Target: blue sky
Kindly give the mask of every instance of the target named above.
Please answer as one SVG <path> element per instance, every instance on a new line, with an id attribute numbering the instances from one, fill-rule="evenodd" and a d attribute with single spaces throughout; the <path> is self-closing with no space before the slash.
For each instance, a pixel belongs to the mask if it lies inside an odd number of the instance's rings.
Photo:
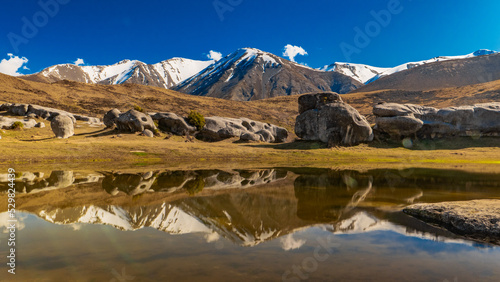
<path id="1" fill-rule="evenodd" d="M 181 57 L 204 60 L 211 49 L 226 55 L 241 47 L 252 47 L 280 55 L 287 44 L 301 47 L 307 52 L 306 56 L 297 55 L 296 60 L 315 68 L 338 61 L 368 64 L 381 67 L 392 67 L 405 62 L 427 59 L 441 55 L 463 55 L 482 48 L 500 50 L 500 22 L 498 18 L 500 2 L 495 0 L 474 1 L 426 0 L 374 0 L 370 1 L 350 0 L 339 1 L 331 0 L 304 1 L 292 0 L 203 0 L 164 1 L 154 0 L 143 1 L 47 0 L 35 1 L 3 0 L 0 21 L 0 59 L 5 59 L 1 64 L 18 63 L 30 69 L 18 68 L 19 73 L 32 73 L 54 64 L 71 63 L 80 57 L 87 64 L 112 64 L 124 59 L 135 59 L 148 63 L 154 63 L 174 57 Z M 39 3 L 49 3 L 50 16 Z M 24 26 L 34 24 L 35 32 Z M 359 28 L 366 36 L 358 34 L 354 28 Z M 374 14 L 378 14 L 382 20 L 377 21 Z"/>

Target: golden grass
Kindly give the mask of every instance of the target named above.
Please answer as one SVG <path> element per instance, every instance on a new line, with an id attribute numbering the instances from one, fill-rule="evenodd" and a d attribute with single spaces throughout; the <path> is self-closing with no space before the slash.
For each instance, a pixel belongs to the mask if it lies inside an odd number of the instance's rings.
<path id="1" fill-rule="evenodd" d="M 396 143 L 392 144 L 375 143 L 348 148 L 327 149 L 321 143 L 307 142 L 294 142 L 282 144 L 236 144 L 231 140 L 215 143 L 186 143 L 184 138 L 176 137 L 166 140 L 159 138 L 150 139 L 134 134 L 124 134 L 117 138 L 117 133 L 81 124 L 76 130 L 77 135 L 67 140 L 54 139 L 49 122 L 45 129 L 24 129 L 17 131 L 4 130 L 1 134 L 0 166 L 68 168 L 73 167 L 78 168 L 144 166 L 155 166 L 191 168 L 203 168 L 213 165 L 227 167 L 300 166 L 357 166 L 389 164 L 420 166 L 492 166 L 495 171 L 500 157 L 497 139 L 484 138 L 479 140 L 465 138 L 430 142 L 417 142 L 414 149 L 409 150 Z M 243 102 L 193 96 L 159 88 L 131 84 L 107 86 L 64 81 L 50 84 L 23 80 L 0 74 L 0 101 L 37 104 L 100 117 L 108 110 L 115 107 L 125 111 L 137 104 L 149 112 L 168 111 L 184 115 L 195 109 L 206 116 L 248 117 L 255 120 L 273 123 L 287 128 L 292 134 L 297 111 L 297 96 L 281 97 L 257 101 Z M 422 92 L 392 91 L 346 94 L 342 98 L 372 120 L 372 106 L 381 101 L 419 104 L 438 107 L 500 101 L 500 81 L 477 85 Z"/>

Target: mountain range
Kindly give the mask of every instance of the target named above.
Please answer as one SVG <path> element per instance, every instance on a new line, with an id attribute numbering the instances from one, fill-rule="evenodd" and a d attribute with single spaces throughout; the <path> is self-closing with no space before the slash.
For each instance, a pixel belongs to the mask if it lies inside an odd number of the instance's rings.
<path id="1" fill-rule="evenodd" d="M 362 64 L 342 63 L 334 63 L 319 69 L 314 69 L 254 48 L 242 48 L 217 61 L 200 61 L 181 58 L 174 58 L 155 64 L 148 64 L 135 60 L 125 60 L 109 66 L 79 66 L 71 64 L 56 65 L 45 69 L 38 73 L 21 77 L 33 81 L 50 83 L 65 80 L 96 84 L 111 85 L 131 83 L 165 88 L 193 95 L 244 101 L 254 100 L 319 91 L 333 91 L 343 94 L 355 91 L 364 92 L 389 89 L 412 91 L 421 91 L 476 84 L 500 79 L 499 53 L 489 50 L 480 50 L 464 56 L 443 56 L 421 61 L 407 63 L 391 68 L 380 68 Z"/>

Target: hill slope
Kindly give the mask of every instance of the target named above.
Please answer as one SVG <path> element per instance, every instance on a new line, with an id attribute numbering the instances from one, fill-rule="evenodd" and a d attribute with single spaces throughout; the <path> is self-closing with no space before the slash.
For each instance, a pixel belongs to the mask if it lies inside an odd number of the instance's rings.
<path id="1" fill-rule="evenodd" d="M 353 92 L 367 92 L 388 89 L 392 89 L 412 91 L 423 91 L 439 89 L 450 87 L 457 87 L 471 85 L 493 81 L 500 79 L 500 54 L 489 55 L 462 59 L 442 61 L 426 64 L 383 77 L 356 90 Z"/>
<path id="2" fill-rule="evenodd" d="M 170 90 L 154 87 L 132 84 L 106 86 L 64 81 L 50 84 L 23 80 L 11 76 L 0 74 L 0 102 L 7 102 L 28 103 L 57 108 L 77 113 L 101 117 L 107 111 L 115 107 L 121 110 L 129 109 L 134 105 L 138 105 L 151 112 L 172 112 L 186 116 L 190 110 L 196 110 L 207 116 L 247 117 L 256 120 L 276 124 L 293 130 L 298 110 L 297 96 L 287 96 L 246 102 L 188 95 Z M 496 101 L 500 101 L 500 80 L 481 84 L 428 91 L 413 91 L 389 90 L 355 93 L 342 95 L 343 99 L 372 120 L 372 105 L 382 101 L 401 103 L 412 103 L 442 108 L 452 106 L 468 105 Z"/>
<path id="3" fill-rule="evenodd" d="M 353 78 L 365 84 L 371 83 L 383 77 L 387 76 L 406 70 L 427 64 L 444 61 L 464 59 L 487 55 L 496 54 L 496 51 L 482 49 L 469 54 L 461 56 L 440 56 L 427 60 L 405 63 L 395 67 L 389 68 L 381 68 L 362 64 L 344 63 L 338 62 L 325 66 L 320 70 L 338 72 Z"/>

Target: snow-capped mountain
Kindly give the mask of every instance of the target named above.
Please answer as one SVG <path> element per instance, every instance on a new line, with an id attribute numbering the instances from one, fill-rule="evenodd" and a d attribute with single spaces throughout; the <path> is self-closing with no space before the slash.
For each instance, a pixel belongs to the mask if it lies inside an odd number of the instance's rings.
<path id="1" fill-rule="evenodd" d="M 54 82 L 66 79 L 69 80 L 87 83 L 110 85 L 128 83 L 133 83 L 153 86 L 166 88 L 170 88 L 182 81 L 194 75 L 213 63 L 215 61 L 200 61 L 181 58 L 174 58 L 154 64 L 148 64 L 135 60 L 124 60 L 112 65 L 98 66 L 79 66 L 72 64 L 66 64 L 56 65 L 45 69 L 39 73 L 31 75 L 25 76 L 25 78 L 33 80 L 49 82 Z"/>
<path id="2" fill-rule="evenodd" d="M 252 48 L 242 48 L 218 61 L 194 76 L 177 85 L 173 89 L 184 93 L 201 96 L 205 96 L 244 101 L 261 99 L 273 97 L 291 95 L 317 91 L 332 91 L 340 93 L 346 93 L 359 87 L 363 84 L 343 74 L 332 72 L 327 72 L 310 68 L 290 61 L 267 52 Z"/>
<path id="3" fill-rule="evenodd" d="M 370 83 L 382 77 L 388 76 L 402 71 L 426 64 L 445 61 L 463 59 L 471 58 L 480 56 L 496 54 L 496 51 L 482 49 L 475 52 L 461 56 L 440 56 L 427 60 L 405 63 L 392 68 L 380 68 L 362 64 L 344 63 L 338 62 L 325 66 L 320 70 L 338 72 L 353 78 L 364 84 Z"/>

